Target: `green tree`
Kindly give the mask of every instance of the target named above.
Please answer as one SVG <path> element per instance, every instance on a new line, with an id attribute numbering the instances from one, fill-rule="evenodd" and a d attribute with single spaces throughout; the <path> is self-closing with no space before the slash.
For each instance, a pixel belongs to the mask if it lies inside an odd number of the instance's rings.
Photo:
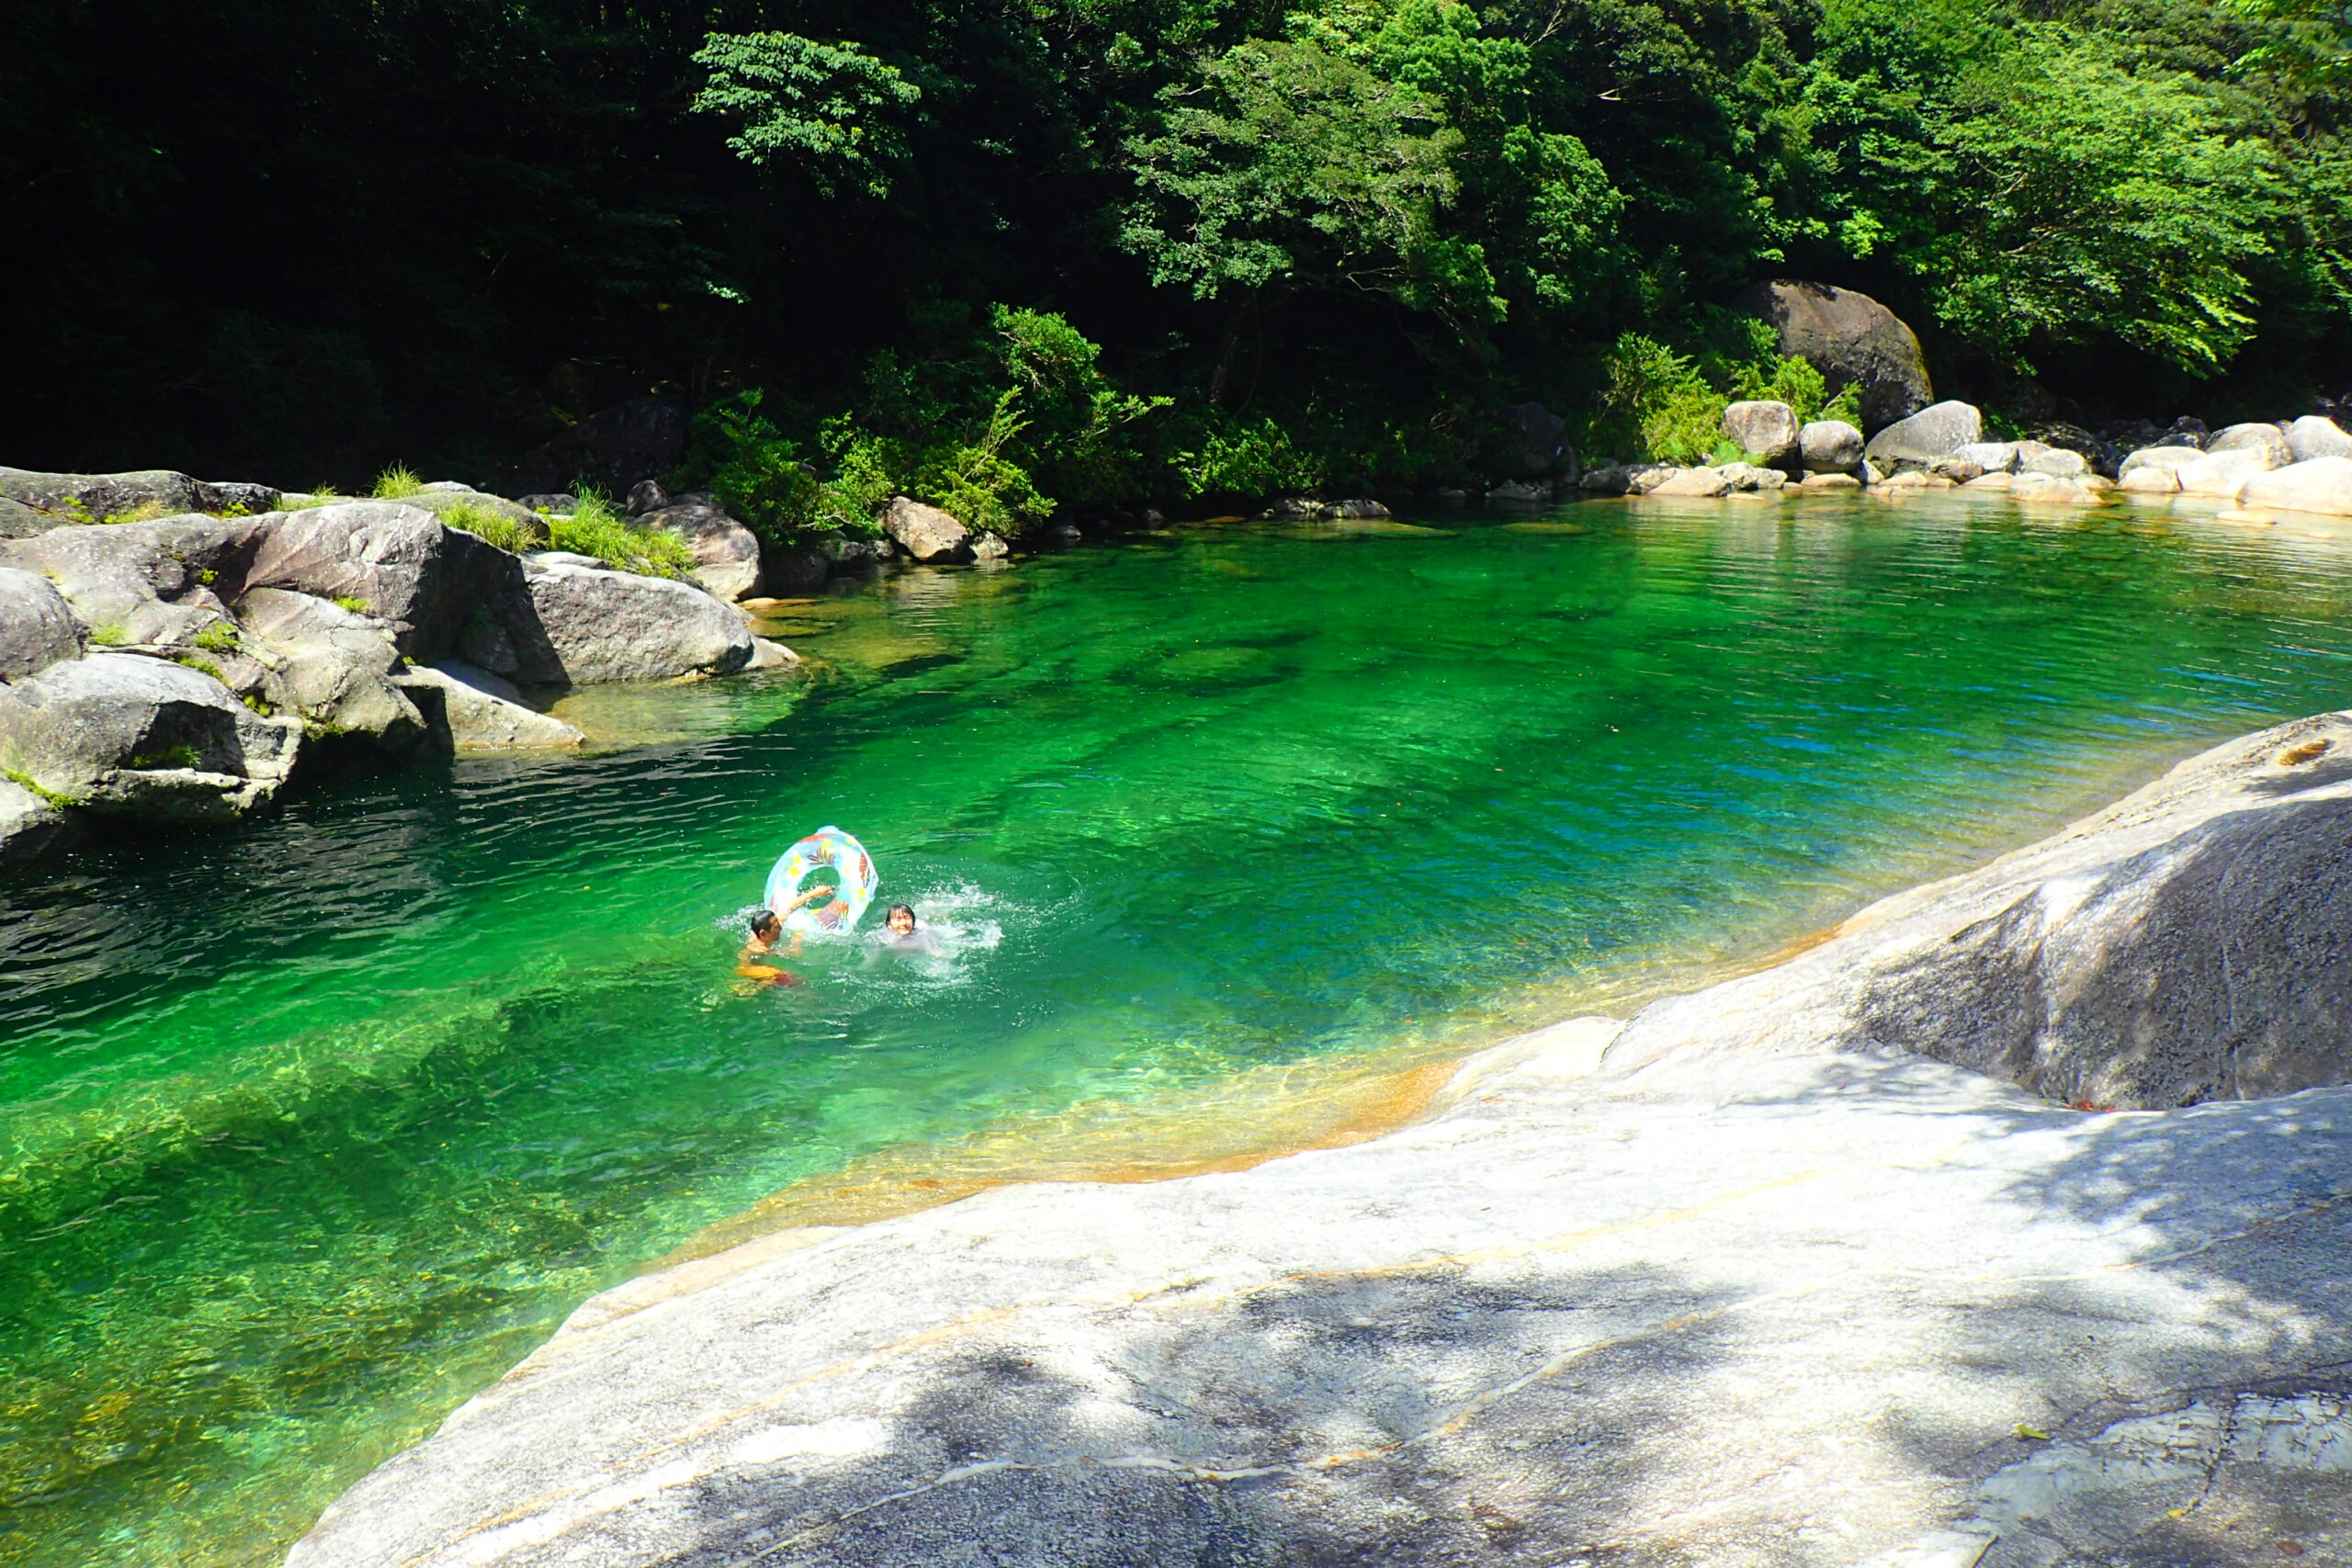
<path id="1" fill-rule="evenodd" d="M 786 158 L 802 168 L 822 194 L 831 197 L 847 187 L 877 197 L 888 194 L 891 169 L 908 155 L 904 134 L 892 115 L 919 102 L 922 90 L 893 67 L 849 42 L 826 43 L 786 32 L 770 31 L 749 34 L 711 33 L 692 61 L 709 71 L 708 83 L 692 103 L 695 110 L 736 117 L 742 127 L 726 144 L 740 156 L 758 165 Z"/>

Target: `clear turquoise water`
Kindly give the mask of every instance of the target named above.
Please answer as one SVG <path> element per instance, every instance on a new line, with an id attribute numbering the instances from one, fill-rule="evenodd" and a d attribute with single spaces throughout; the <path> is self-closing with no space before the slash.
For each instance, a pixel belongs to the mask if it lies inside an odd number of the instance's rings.
<path id="1" fill-rule="evenodd" d="M 2352 575 L 2342 549 L 2292 536 L 2105 513 L 2090 523 L 1932 498 L 1905 506 L 1588 504 L 1529 526 L 1459 518 L 1437 533 L 1211 526 L 1088 548 L 1001 571 L 917 572 L 796 612 L 782 628 L 812 668 L 677 691 L 587 694 L 575 711 L 628 745 L 550 761 L 479 763 L 335 784 L 240 829 L 92 851 L 0 893 L 0 1563 L 202 1565 L 270 1562 L 333 1495 L 527 1351 L 581 1299 L 768 1192 L 887 1150 L 1039 1128 L 1079 1103 L 1175 1100 L 1268 1064 L 1340 1059 L 1408 1040 L 1431 1052 L 1773 946 L 1881 893 L 2025 840 L 2218 737 L 2352 699 Z M 962 951 L 935 971 L 812 950 L 797 990 L 741 998 L 728 984 L 736 920 L 785 843 L 827 820 L 862 835 L 898 897 L 963 931 Z"/>

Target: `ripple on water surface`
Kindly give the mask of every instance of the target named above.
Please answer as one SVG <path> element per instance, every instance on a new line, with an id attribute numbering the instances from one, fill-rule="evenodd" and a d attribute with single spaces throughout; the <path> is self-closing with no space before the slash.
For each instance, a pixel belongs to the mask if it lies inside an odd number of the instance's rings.
<path id="1" fill-rule="evenodd" d="M 1068 553 L 1001 572 L 911 570 L 863 592 L 786 606 L 777 626 L 808 665 L 698 688 L 581 694 L 566 711 L 607 742 L 586 754 L 352 780 L 233 831 L 94 850 L 0 892 L 1 1564 L 268 1562 L 334 1493 L 522 1355 L 583 1296 L 757 1205 L 769 1223 L 953 1194 L 1019 1168 L 1145 1171 L 1295 1134 L 1335 1137 L 1418 1092 L 1371 1075 L 1770 949 L 1880 893 L 2030 837 L 2208 740 L 2346 699 L 2346 561 L 2331 543 L 2119 512 L 2041 521 L 1996 505 L 1679 507 L 1644 502 L 1415 532 L 1229 525 Z M 961 933 L 941 963 L 907 965 L 854 942 L 812 944 L 793 989 L 744 997 L 729 981 L 735 922 L 784 844 L 829 819 L 862 836 L 899 898 Z"/>

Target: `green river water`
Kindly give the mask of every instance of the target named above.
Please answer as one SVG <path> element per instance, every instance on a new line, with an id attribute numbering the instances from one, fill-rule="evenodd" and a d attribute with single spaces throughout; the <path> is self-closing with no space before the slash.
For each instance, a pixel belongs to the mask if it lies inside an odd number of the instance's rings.
<path id="1" fill-rule="evenodd" d="M 781 1188 L 865 1168 L 1052 1160 L 1064 1139 L 1197 1153 L 1313 1129 L 1314 1064 L 1429 1060 L 1593 1002 L 1624 1002 L 1781 944 L 1883 893 L 2030 839 L 2219 737 L 2352 699 L 2352 556 L 2299 528 L 2248 529 L 2105 509 L 2090 521 L 1932 496 L 1904 504 L 1592 503 L 1532 517 L 1434 520 L 1442 531 L 1202 525 L 989 570 L 913 571 L 792 611 L 776 628 L 809 665 L 691 688 L 582 694 L 564 708 L 609 743 L 579 757 L 461 763 L 313 787 L 266 821 L 91 850 L 0 885 L 0 1565 L 210 1565 L 271 1562 L 331 1497 L 529 1350 L 581 1300 Z M 784 845 L 826 821 L 861 835 L 898 897 L 956 933 L 948 957 L 921 967 L 820 946 L 795 963 L 801 987 L 744 998 L 727 982 L 740 919 Z"/>

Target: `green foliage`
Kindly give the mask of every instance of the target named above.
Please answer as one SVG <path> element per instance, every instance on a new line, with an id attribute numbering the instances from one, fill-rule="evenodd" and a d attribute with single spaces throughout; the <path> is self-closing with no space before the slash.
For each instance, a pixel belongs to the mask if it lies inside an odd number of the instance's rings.
<path id="1" fill-rule="evenodd" d="M 424 492 L 424 483 L 418 475 L 404 466 L 395 465 L 385 468 L 376 479 L 371 494 L 376 499 L 392 501 L 402 500 Z"/>
<path id="2" fill-rule="evenodd" d="M 1182 286 L 1205 300 L 1234 288 L 1253 291 L 1278 282 L 1344 287 L 1385 295 L 1414 307 L 1445 301 L 1484 317 L 1495 314 L 1489 282 L 1476 258 L 1442 242 L 1435 217 L 1457 192 L 1452 162 L 1463 141 L 1427 96 L 1309 43 L 1252 39 L 1203 62 L 1196 81 L 1171 85 L 1160 95 L 1159 133 L 1132 136 L 1125 145 L 1143 196 L 1125 212 L 1121 243 L 1146 261 L 1154 283 Z"/>
<path id="3" fill-rule="evenodd" d="M 332 602 L 342 609 L 354 614 L 368 615 L 372 613 L 368 601 L 356 595 L 339 594 L 333 596 Z"/>
<path id="4" fill-rule="evenodd" d="M 90 642 L 100 647 L 116 647 L 128 646 L 130 641 L 128 628 L 120 623 L 103 623 L 93 627 L 90 632 Z"/>
<path id="5" fill-rule="evenodd" d="M 160 749 L 154 751 L 136 753 L 130 761 L 130 766 L 135 770 L 169 769 L 195 770 L 201 766 L 202 756 L 192 744 L 181 743 Z"/>
<path id="6" fill-rule="evenodd" d="M 820 497 L 819 482 L 800 459 L 798 446 L 761 410 L 766 393 L 755 387 L 712 404 L 696 418 L 694 439 L 709 488 L 723 507 L 765 542 L 792 544 L 818 520 Z"/>
<path id="7" fill-rule="evenodd" d="M 168 514 L 167 510 L 160 500 L 150 499 L 123 513 L 107 514 L 100 521 L 106 525 L 119 525 L 156 521 Z"/>
<path id="8" fill-rule="evenodd" d="M 664 578 L 684 579 L 697 563 L 690 547 L 677 534 L 666 529 L 632 526 L 613 506 L 609 500 L 587 485 L 575 488 L 580 502 L 572 516 L 550 518 L 550 548 L 589 556 L 616 570 Z"/>
<path id="9" fill-rule="evenodd" d="M 798 164 L 826 197 L 851 188 L 879 197 L 890 190 L 889 169 L 908 156 L 904 136 L 891 117 L 919 102 L 922 92 L 893 67 L 850 42 L 828 44 L 784 31 L 737 35 L 712 33 L 692 59 L 709 72 L 707 84 L 693 102 L 694 110 L 734 116 L 742 127 L 726 144 L 741 157 L 758 165 L 784 158 Z"/>
<path id="10" fill-rule="evenodd" d="M 1590 448 L 1680 465 L 1709 462 L 1723 437 L 1721 421 L 1730 398 L 1711 387 L 1690 359 L 1651 338 L 1634 333 L 1621 335 L 1605 358 L 1606 388 L 1601 400 L 1601 414 L 1587 442 Z"/>
<path id="11" fill-rule="evenodd" d="M 240 639 L 235 626 L 225 621 L 216 621 L 203 627 L 193 639 L 195 647 L 205 651 L 214 653 L 231 653 L 237 650 Z"/>
<path id="12" fill-rule="evenodd" d="M 1052 513 L 1055 503 L 1037 491 L 1027 472 L 1004 456 L 1005 449 L 1026 427 L 1014 411 L 1017 393 L 1008 391 L 999 399 L 986 424 L 971 440 L 929 449 L 913 473 L 910 487 L 915 497 L 948 512 L 969 527 L 1012 537 Z"/>
<path id="13" fill-rule="evenodd" d="M 538 547 L 537 536 L 530 527 L 490 508 L 461 502 L 444 509 L 439 514 L 444 525 L 473 534 L 496 547 L 517 554 Z"/>
<path id="14" fill-rule="evenodd" d="M 182 653 L 172 656 L 175 661 L 209 676 L 225 685 L 228 682 L 220 668 L 210 660 L 197 655 Z"/>
<path id="15" fill-rule="evenodd" d="M 1198 445 L 1180 456 L 1177 464 L 1186 495 L 1261 497 L 1287 491 L 1312 491 L 1323 488 L 1329 472 L 1320 457 L 1300 449 L 1288 432 L 1270 415 L 1249 419 L 1212 412 L 1202 421 L 1194 438 Z"/>

